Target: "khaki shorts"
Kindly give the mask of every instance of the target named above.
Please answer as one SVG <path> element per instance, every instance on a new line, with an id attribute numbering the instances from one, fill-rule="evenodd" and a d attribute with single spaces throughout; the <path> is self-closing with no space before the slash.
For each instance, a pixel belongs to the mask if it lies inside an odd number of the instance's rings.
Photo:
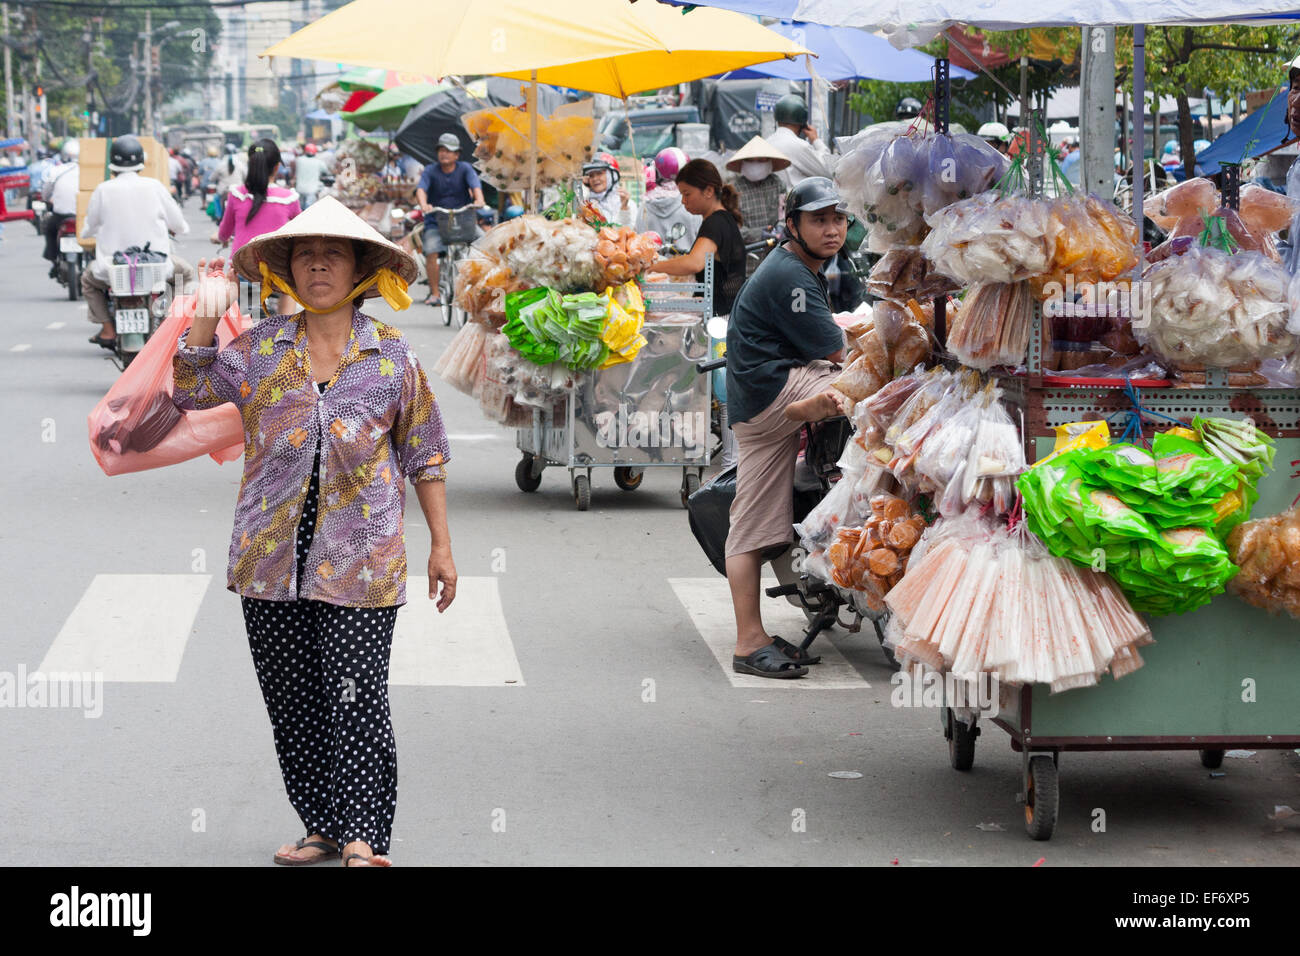
<path id="1" fill-rule="evenodd" d="M 802 423 L 784 418 L 784 410 L 793 403 L 824 392 L 841 372 L 838 367 L 824 360 L 816 360 L 806 366 L 796 366 L 789 371 L 786 384 L 773 403 L 748 422 L 731 425 L 737 440 L 739 457 L 736 494 L 730 509 L 730 526 L 725 552 L 727 557 L 790 543 L 793 539 L 793 483 Z"/>

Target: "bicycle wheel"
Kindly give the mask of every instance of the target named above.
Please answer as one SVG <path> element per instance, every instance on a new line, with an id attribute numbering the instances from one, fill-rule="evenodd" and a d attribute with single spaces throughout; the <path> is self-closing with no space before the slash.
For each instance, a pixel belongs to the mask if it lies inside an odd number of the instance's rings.
<path id="1" fill-rule="evenodd" d="M 454 283 L 455 261 L 453 255 L 449 252 L 444 261 L 440 263 L 438 289 L 438 296 L 442 303 L 441 308 L 443 321 L 445 326 L 451 326 L 454 312 Z"/>

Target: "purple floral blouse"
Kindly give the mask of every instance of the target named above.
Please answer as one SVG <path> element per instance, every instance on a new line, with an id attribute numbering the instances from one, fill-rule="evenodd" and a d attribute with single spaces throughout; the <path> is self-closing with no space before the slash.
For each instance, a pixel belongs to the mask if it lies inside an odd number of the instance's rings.
<path id="1" fill-rule="evenodd" d="M 244 596 L 279 601 L 302 599 L 356 607 L 404 605 L 407 567 L 403 523 L 406 478 L 413 482 L 445 480 L 449 448 L 440 413 L 424 370 L 400 331 L 354 309 L 349 343 L 334 379 L 322 395 L 314 385 L 302 314 L 272 316 L 237 337 L 225 348 L 190 345 L 182 334 L 173 360 L 174 402 L 181 409 L 208 408 L 230 401 L 238 405 L 245 429 L 245 467 L 239 490 L 229 557 L 227 589 Z M 321 443 L 320 483 L 317 524 L 299 593 L 295 548 L 297 525 L 306 499 L 317 440 Z"/>

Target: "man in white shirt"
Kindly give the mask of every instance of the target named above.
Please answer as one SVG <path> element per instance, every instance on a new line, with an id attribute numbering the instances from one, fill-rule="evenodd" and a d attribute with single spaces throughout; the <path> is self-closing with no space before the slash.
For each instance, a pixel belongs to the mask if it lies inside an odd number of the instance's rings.
<path id="1" fill-rule="evenodd" d="M 294 162 L 294 186 L 299 196 L 300 209 L 305 210 L 315 201 L 321 188 L 321 177 L 325 170 L 324 165 L 317 156 L 317 146 L 313 143 L 306 143 L 302 153 Z"/>
<path id="2" fill-rule="evenodd" d="M 175 284 L 179 293 L 195 276 L 193 266 L 171 254 L 170 233 L 183 234 L 188 233 L 188 225 L 166 186 L 156 180 L 138 175 L 145 161 L 143 148 L 135 136 L 125 135 L 113 140 L 109 168 L 115 176 L 96 187 L 91 197 L 82 231 L 84 236 L 96 238 L 95 258 L 82 274 L 81 283 L 88 307 L 88 319 L 101 325 L 101 331 L 89 339 L 91 343 L 112 350 L 116 332 L 107 311 L 108 267 L 113 265 L 113 254 L 135 246 L 168 253 L 173 274 L 179 271 L 182 281 Z"/>
<path id="3" fill-rule="evenodd" d="M 816 130 L 808 124 L 808 109 L 800 95 L 790 94 L 777 101 L 774 108 L 774 117 L 778 125 L 776 130 L 766 138 L 767 144 L 790 160 L 789 167 L 777 173 L 787 190 L 810 177 L 824 177 L 833 179 L 836 161 L 824 142 L 819 139 Z"/>
<path id="4" fill-rule="evenodd" d="M 59 267 L 58 232 L 65 220 L 75 217 L 79 180 L 79 168 L 78 164 L 79 144 L 77 139 L 68 139 L 60 150 L 60 163 L 47 171 L 43 182 L 42 197 L 49 204 L 50 212 L 44 231 L 46 241 L 43 256 L 51 262 L 50 277 L 55 278 Z"/>

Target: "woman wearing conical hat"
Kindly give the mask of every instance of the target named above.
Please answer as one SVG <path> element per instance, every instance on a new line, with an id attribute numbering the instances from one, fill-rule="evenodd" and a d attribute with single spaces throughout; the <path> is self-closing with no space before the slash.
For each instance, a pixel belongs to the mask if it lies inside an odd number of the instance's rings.
<path id="1" fill-rule="evenodd" d="M 325 198 L 280 228 L 250 241 L 234 255 L 233 266 L 243 278 L 261 283 L 263 301 L 279 290 L 303 306 L 296 314 L 272 315 L 218 350 L 213 336 L 218 319 L 237 298 L 234 276 L 220 259 L 200 271 L 197 314 L 174 354 L 174 402 L 184 410 L 235 402 L 245 427 L 245 461 L 229 555 L 227 589 L 240 595 L 253 660 L 269 715 L 286 791 L 307 835 L 280 848 L 274 862 L 298 866 L 342 857 L 344 865 L 386 865 L 396 800 L 396 754 L 387 694 L 389 658 L 397 609 L 405 602 L 406 553 L 403 526 L 405 483 L 411 482 L 433 538 L 428 562 L 429 596 L 443 612 L 455 597 L 456 577 L 446 520 L 445 483 L 449 449 L 439 410 L 422 366 L 399 331 L 360 312 L 358 299 L 379 294 L 397 310 L 411 304 L 405 289 L 417 272 L 414 260 L 332 198 Z"/>

